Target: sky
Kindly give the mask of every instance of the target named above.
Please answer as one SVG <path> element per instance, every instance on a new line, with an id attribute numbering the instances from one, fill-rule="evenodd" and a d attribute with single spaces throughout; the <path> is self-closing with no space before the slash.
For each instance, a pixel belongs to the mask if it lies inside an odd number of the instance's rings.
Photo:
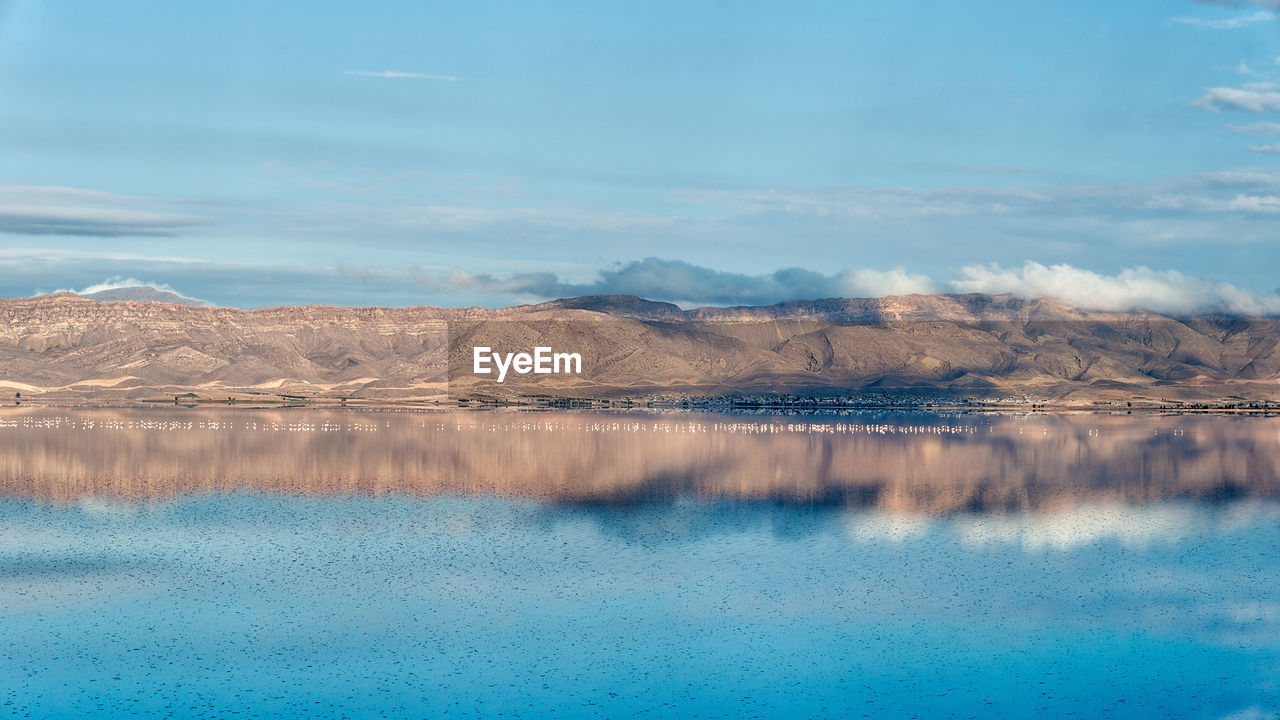
<path id="1" fill-rule="evenodd" d="M 592 2 L 73 2 L 0 0 L 0 297 L 145 283 L 228 307 L 296 304 L 498 306 L 583 294 L 626 293 L 684 304 L 757 304 L 797 298 L 943 292 L 992 292 L 1050 296 L 1101 309 L 1280 311 L 1280 0 L 1045 2 Z"/>

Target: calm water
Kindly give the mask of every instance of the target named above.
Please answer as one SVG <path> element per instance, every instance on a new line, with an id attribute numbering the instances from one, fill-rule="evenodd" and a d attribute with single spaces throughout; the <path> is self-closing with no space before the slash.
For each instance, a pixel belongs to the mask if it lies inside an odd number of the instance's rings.
<path id="1" fill-rule="evenodd" d="M 838 717 L 881 716 L 1268 718 L 1280 710 L 1280 421 L 1266 418 L 1066 415 L 1025 417 L 862 414 L 828 417 L 618 413 L 421 413 L 222 410 L 49 410 L 0 410 L 0 701 L 4 716 L 429 717 Z"/>

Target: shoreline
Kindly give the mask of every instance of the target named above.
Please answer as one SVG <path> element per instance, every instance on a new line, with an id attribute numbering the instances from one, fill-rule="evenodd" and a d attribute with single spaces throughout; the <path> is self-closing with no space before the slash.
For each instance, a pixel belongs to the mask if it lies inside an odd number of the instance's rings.
<path id="1" fill-rule="evenodd" d="M 1122 405 L 1097 403 L 1077 404 L 1058 402 L 1013 403 L 1008 402 L 964 403 L 937 401 L 905 402 L 835 402 L 806 399 L 778 402 L 708 401 L 701 399 L 682 401 L 625 401 L 589 399 L 521 400 L 468 399 L 450 400 L 357 399 L 342 401 L 333 398 L 293 399 L 242 399 L 183 398 L 176 402 L 165 398 L 141 398 L 137 399 L 25 399 L 6 405 L 10 408 L 71 408 L 156 409 L 160 408 L 207 409 L 271 409 L 465 411 L 485 412 L 497 410 L 520 411 L 670 411 L 739 414 L 814 414 L 828 412 L 860 412 L 881 411 L 935 413 L 1011 413 L 1044 414 L 1080 413 L 1103 414 L 1226 414 L 1260 416 L 1280 415 L 1280 404 L 1255 401 L 1222 404 L 1165 402 Z"/>

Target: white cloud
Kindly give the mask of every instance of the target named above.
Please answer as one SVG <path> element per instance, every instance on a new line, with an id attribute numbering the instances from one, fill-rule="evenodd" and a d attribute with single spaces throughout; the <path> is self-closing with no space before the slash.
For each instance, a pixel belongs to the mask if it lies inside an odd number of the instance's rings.
<path id="1" fill-rule="evenodd" d="M 960 269 L 950 286 L 954 292 L 967 293 L 1009 294 L 1021 298 L 1048 297 L 1081 309 L 1108 311 L 1150 310 L 1156 312 L 1180 314 L 1204 311 L 1226 311 L 1249 315 L 1280 313 L 1280 295 L 1258 293 L 1226 283 L 1219 283 L 1191 276 L 1175 271 L 1159 271 L 1144 267 L 1127 268 L 1115 275 L 1106 275 L 1065 264 L 1048 266 L 1029 261 L 1019 268 L 1005 268 L 995 265 L 970 265 Z"/>
<path id="2" fill-rule="evenodd" d="M 151 281 L 145 281 L 132 277 L 126 277 L 117 275 L 108 278 L 102 282 L 90 285 L 78 290 L 70 289 L 60 289 L 54 292 L 72 292 L 79 295 L 87 295 L 105 291 L 129 288 L 145 287 L 161 292 L 169 293 L 188 300 L 208 305 L 213 305 L 207 301 L 189 296 L 179 292 L 166 283 L 159 283 Z"/>
<path id="3" fill-rule="evenodd" d="M 1261 212 L 1270 213 L 1280 212 L 1280 197 L 1272 195 L 1257 195 L 1239 194 L 1228 204 L 1227 209 L 1255 213 Z"/>
<path id="4" fill-rule="evenodd" d="M 180 294 L 167 284 L 139 280 L 131 277 L 114 276 L 99 283 L 90 285 L 78 290 L 72 290 L 77 294 L 84 295 L 109 290 L 136 287 L 149 287 L 159 291 Z"/>
<path id="5" fill-rule="evenodd" d="M 841 295 L 852 297 L 876 297 L 918 294 L 928 294 L 939 292 L 936 284 L 925 275 L 909 274 L 902 266 L 886 271 L 880 271 L 869 269 L 863 269 L 844 271 L 837 276 L 837 282 L 844 290 Z"/>
<path id="6" fill-rule="evenodd" d="M 395 71 L 391 70 L 379 71 L 366 71 L 346 70 L 343 75 L 351 76 L 372 77 L 394 79 L 422 79 L 446 82 L 460 82 L 461 78 L 455 76 L 412 72 Z"/>
<path id="7" fill-rule="evenodd" d="M 1205 95 L 1192 102 L 1195 106 L 1213 110 L 1231 109 L 1260 113 L 1280 111 L 1280 93 L 1270 89 L 1263 89 L 1271 84 L 1262 84 L 1261 86 L 1236 88 L 1218 87 L 1206 89 Z"/>
<path id="8" fill-rule="evenodd" d="M 1191 26 L 1195 28 L 1221 30 L 1238 29 L 1258 23 L 1274 20 L 1276 15 L 1271 12 L 1263 10 L 1251 14 L 1231 18 L 1213 19 L 1198 17 L 1176 17 L 1171 19 L 1171 23 Z"/>
<path id="9" fill-rule="evenodd" d="M 1265 121 L 1262 121 L 1244 125 L 1235 125 L 1229 124 L 1226 126 L 1229 131 L 1236 134 L 1245 135 L 1268 135 L 1280 133 L 1280 123 Z"/>
<path id="10" fill-rule="evenodd" d="M 1248 149 L 1255 152 L 1274 154 L 1280 154 L 1280 144 L 1263 144 L 1261 145 L 1249 145 Z"/>

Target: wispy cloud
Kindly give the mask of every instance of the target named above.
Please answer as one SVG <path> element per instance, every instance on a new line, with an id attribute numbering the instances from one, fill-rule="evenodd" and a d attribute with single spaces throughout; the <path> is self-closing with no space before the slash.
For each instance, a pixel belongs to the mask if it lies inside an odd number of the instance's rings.
<path id="1" fill-rule="evenodd" d="M 1203 96 L 1192 102 L 1194 106 L 1212 110 L 1231 109 L 1258 113 L 1275 112 L 1280 111 L 1280 93 L 1270 88 L 1269 83 L 1252 87 L 1248 86 L 1239 88 L 1220 87 L 1208 88 Z"/>
<path id="2" fill-rule="evenodd" d="M 384 206 L 354 205 L 331 205 L 323 207 L 310 207 L 278 213 L 277 217 L 297 218 L 301 231 L 312 237 L 320 232 L 340 235 L 367 232 L 373 227 L 385 232 L 422 232 L 468 234 L 474 236 L 549 235 L 583 233 L 663 232 L 683 223 L 697 222 L 686 218 L 656 213 L 550 207 L 480 207 L 456 205 L 406 205 Z"/>
<path id="3" fill-rule="evenodd" d="M 1052 212 L 1060 216 L 1117 217 L 1139 213 L 1236 213 L 1252 209 L 1238 202 L 1241 197 L 1259 197 L 1280 200 L 1280 174 L 1269 171 L 1244 169 L 1200 174 L 1140 183 L 1053 186 L 1034 190 L 1018 188 L 960 187 L 926 189 L 899 187 L 836 186 L 821 188 L 780 188 L 733 190 L 687 190 L 677 193 L 676 198 L 689 204 L 728 207 L 746 216 L 757 217 L 768 215 L 806 216 L 849 222 L 902 222 L 915 219 L 981 216 L 989 219 L 997 216 L 1022 217 Z"/>
<path id="4" fill-rule="evenodd" d="M 205 259 L 181 256 L 154 256 L 114 251 L 93 251 L 73 249 L 43 248 L 0 248 L 0 268 L 11 270 L 16 267 L 35 265 L 56 265 L 70 263 L 119 262 L 130 263 L 151 263 L 193 265 L 204 265 L 209 263 Z"/>
<path id="5" fill-rule="evenodd" d="M 462 81 L 460 77 L 448 75 L 411 72 L 397 71 L 392 70 L 374 71 L 346 70 L 343 74 L 350 76 L 371 77 L 393 79 L 419 79 L 453 83 Z"/>
<path id="6" fill-rule="evenodd" d="M 713 190 L 691 189 L 676 192 L 676 199 L 693 205 L 724 206 L 746 215 L 776 214 L 850 220 L 895 220 L 913 217 L 962 216 L 980 213 L 1007 212 L 1012 208 L 1047 203 L 1051 197 L 1044 192 L 1012 188 L 962 187 L 927 189 L 901 187 L 833 186 L 822 188 L 778 188 L 735 190 Z"/>
<path id="7" fill-rule="evenodd" d="M 1249 145 L 1248 149 L 1255 152 L 1273 154 L 1280 154 L 1280 144 L 1263 144 L 1261 145 Z"/>
<path id="8" fill-rule="evenodd" d="M 1262 22 L 1266 22 L 1276 19 L 1276 14 L 1263 10 L 1247 15 L 1230 18 L 1214 19 L 1198 17 L 1173 17 L 1170 22 L 1177 24 L 1190 26 L 1203 29 L 1223 30 L 1238 29 Z"/>
<path id="9" fill-rule="evenodd" d="M 49 235 L 102 237 L 171 236 L 186 228 L 205 223 L 205 218 L 155 211 L 150 207 L 161 203 L 157 200 L 76 188 L 49 186 L 0 186 L 0 233 L 40 236 Z"/>
<path id="10" fill-rule="evenodd" d="M 1264 121 L 1244 125 L 1233 125 L 1229 124 L 1226 126 L 1229 131 L 1236 134 L 1247 135 L 1270 135 L 1280 133 L 1280 123 Z"/>
<path id="11" fill-rule="evenodd" d="M 1034 171 L 1022 165 L 962 165 L 928 162 L 921 162 L 916 164 L 921 167 L 963 173 L 993 175 L 1021 175 L 1030 174 Z"/>
<path id="12" fill-rule="evenodd" d="M 638 210 L 589 204 L 522 206 L 530 194 L 470 204 L 464 197 L 448 203 L 329 204 L 280 208 L 271 216 L 273 233 L 301 243 L 333 238 L 368 237 L 389 246 L 413 248 L 429 242 L 456 255 L 493 258 L 509 254 L 512 242 L 553 244 L 582 258 L 597 258 L 600 241 L 646 247 L 646 254 L 706 263 L 714 261 L 714 248 L 733 246 L 766 265 L 759 272 L 791 263 L 822 267 L 822 258 L 862 249 L 869 263 L 891 268 L 907 256 L 925 252 L 937 262 L 967 263 L 962 247 L 972 242 L 990 251 L 983 260 L 1011 261 L 1043 253 L 1064 261 L 1087 262 L 1104 255 L 1110 263 L 1136 263 L 1138 248 L 1227 242 L 1235 246 L 1268 241 L 1274 234 L 1275 203 L 1280 201 L 1280 172 L 1256 167 L 1132 182 L 1079 185 L 1030 183 L 1001 187 L 981 183 L 933 187 L 849 185 L 726 188 L 696 187 L 669 191 L 662 205 Z M 484 261 L 475 270 L 512 269 L 496 261 Z"/>
<path id="13" fill-rule="evenodd" d="M 1228 209 L 1236 211 L 1258 213 L 1268 213 L 1273 214 L 1280 213 L 1280 197 L 1272 195 L 1254 195 L 1240 194 L 1227 204 Z"/>

